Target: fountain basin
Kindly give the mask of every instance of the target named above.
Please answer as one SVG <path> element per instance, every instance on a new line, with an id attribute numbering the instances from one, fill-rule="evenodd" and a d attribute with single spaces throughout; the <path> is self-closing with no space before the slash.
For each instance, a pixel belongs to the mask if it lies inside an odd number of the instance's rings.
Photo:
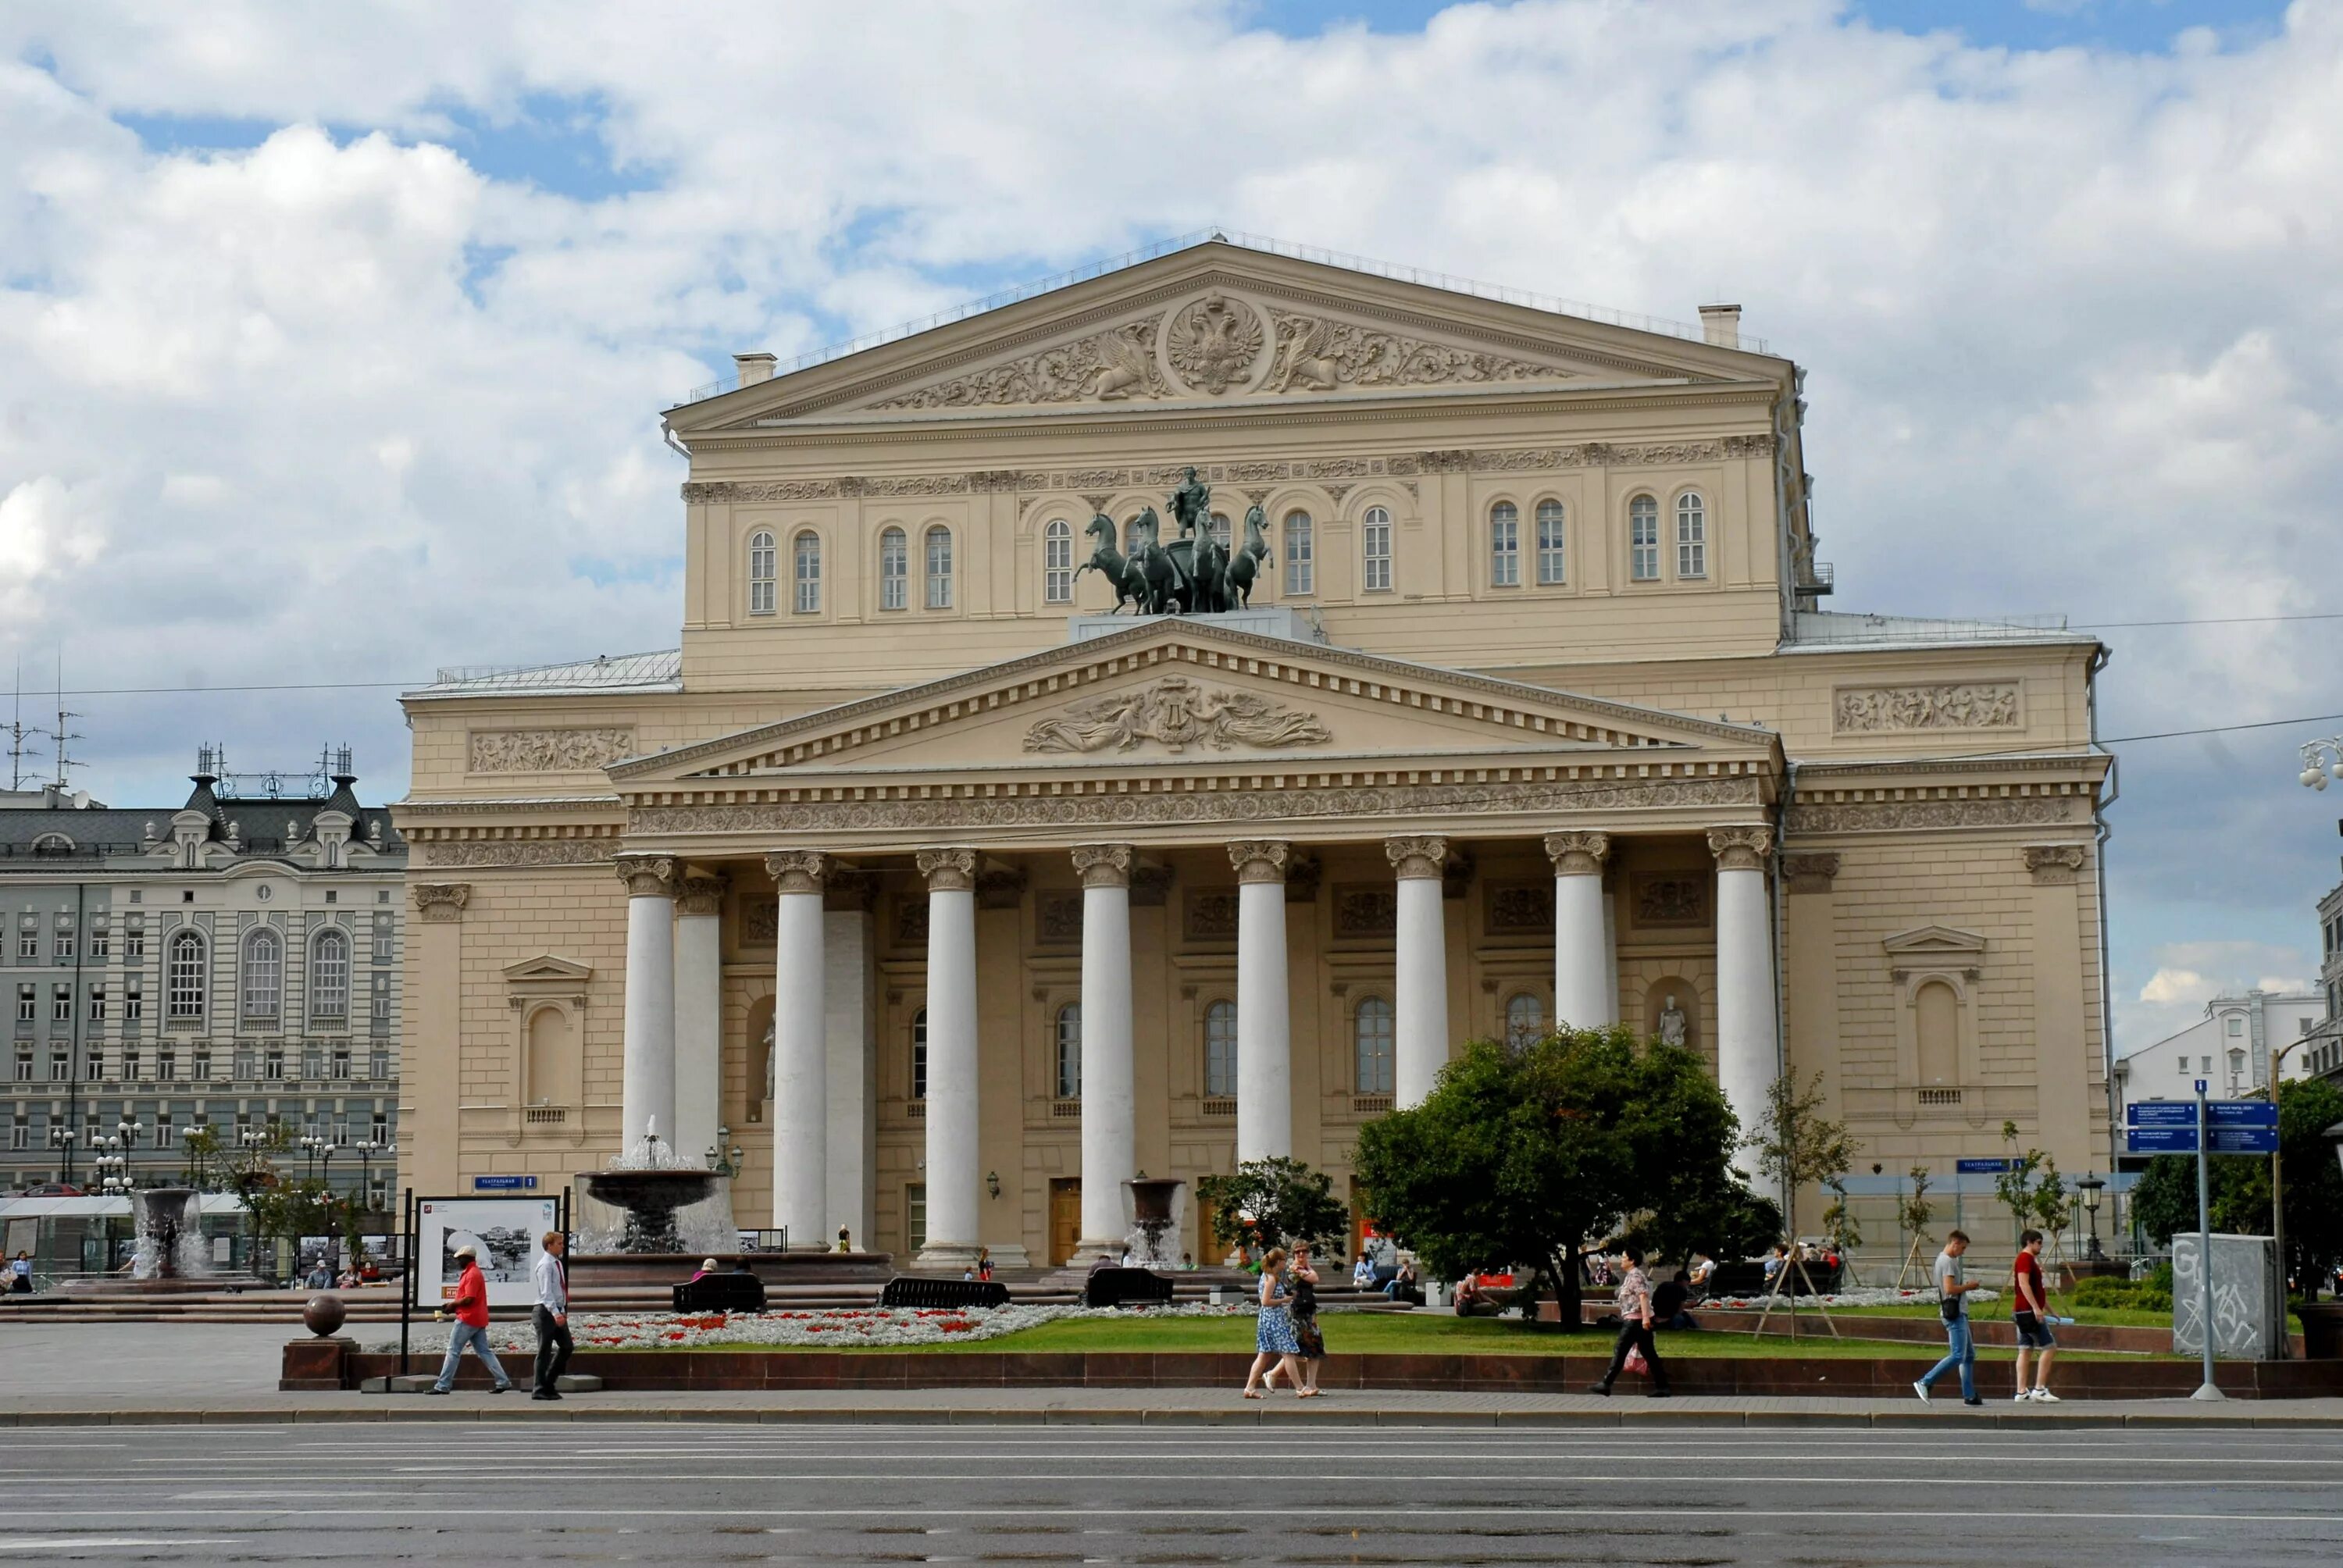
<path id="1" fill-rule="evenodd" d="M 1179 1261 L 1179 1242 L 1187 1183 L 1179 1179 L 1139 1178 L 1123 1182 L 1126 1215 L 1131 1227 L 1129 1241 L 1133 1266 L 1155 1269 L 1175 1268 Z"/>
<path id="2" fill-rule="evenodd" d="M 626 1254 L 681 1255 L 686 1250 L 676 1221 L 678 1211 L 716 1195 L 721 1178 L 709 1171 L 681 1168 L 607 1170 L 579 1173 L 579 1181 L 588 1197 L 625 1212 L 626 1218 L 616 1251 Z"/>

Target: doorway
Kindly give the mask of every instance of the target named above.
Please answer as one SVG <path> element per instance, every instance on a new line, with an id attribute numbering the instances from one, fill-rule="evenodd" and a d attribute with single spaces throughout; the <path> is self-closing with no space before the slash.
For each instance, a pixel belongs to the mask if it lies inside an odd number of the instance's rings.
<path id="1" fill-rule="evenodd" d="M 1073 1260 L 1081 1236 L 1081 1181 L 1079 1178 L 1051 1179 L 1049 1185 L 1048 1258 L 1052 1268 L 1064 1266 Z"/>

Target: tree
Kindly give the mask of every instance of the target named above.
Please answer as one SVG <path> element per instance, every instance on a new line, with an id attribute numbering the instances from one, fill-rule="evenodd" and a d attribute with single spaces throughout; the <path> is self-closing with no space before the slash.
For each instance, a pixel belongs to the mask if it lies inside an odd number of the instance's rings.
<path id="1" fill-rule="evenodd" d="M 1824 1183 L 1832 1195 L 1832 1201 L 1825 1209 L 1822 1219 L 1825 1232 L 1841 1255 L 1845 1256 L 1863 1244 L 1861 1226 L 1850 1210 L 1842 1176 L 1830 1178 Z"/>
<path id="2" fill-rule="evenodd" d="M 1532 1271 L 1531 1302 L 1542 1285 L 1554 1291 L 1565 1324 L 1579 1319 L 1579 1260 L 1587 1243 L 1626 1231 L 1674 1254 L 1696 1246 L 1718 1248 L 1723 1229 L 1745 1223 L 1754 1199 L 1734 1178 L 1727 1161 L 1737 1132 L 1733 1114 L 1701 1060 L 1681 1048 L 1642 1042 L 1625 1028 L 1558 1032 L 1515 1050 L 1493 1040 L 1473 1041 L 1444 1069 L 1433 1092 L 1420 1105 L 1384 1116 L 1361 1129 L 1356 1166 L 1376 1222 L 1416 1251 L 1433 1277 L 1451 1278 L 1496 1265 L 1520 1265 Z"/>
<path id="3" fill-rule="evenodd" d="M 1912 1234 L 1912 1244 L 1897 1278 L 1896 1288 L 1900 1291 L 1910 1270 L 1917 1261 L 1926 1241 L 1934 1238 L 1930 1229 L 1935 1211 L 1926 1195 L 1933 1180 L 1926 1165 L 1915 1164 L 1908 1172 L 1909 1189 L 1899 1201 L 1899 1224 Z"/>
<path id="4" fill-rule="evenodd" d="M 1755 1153 L 1760 1170 L 1778 1181 L 1784 1194 L 1785 1240 L 1795 1240 L 1796 1193 L 1806 1185 L 1834 1183 L 1845 1176 L 1863 1145 L 1846 1132 L 1845 1122 L 1823 1116 L 1825 1099 L 1821 1088 L 1823 1075 L 1817 1070 L 1803 1094 L 1789 1074 L 1778 1078 L 1769 1086 L 1764 1121 L 1743 1141 Z"/>
<path id="5" fill-rule="evenodd" d="M 1212 1207 L 1213 1241 L 1225 1247 L 1242 1243 L 1256 1248 L 1305 1241 L 1321 1248 L 1346 1235 L 1349 1211 L 1333 1194 L 1332 1178 L 1300 1161 L 1279 1157 L 1241 1163 L 1233 1175 L 1201 1177 L 1196 1185 L 1198 1197 Z"/>
<path id="6" fill-rule="evenodd" d="M 2018 1131 L 2016 1122 L 2006 1120 L 2002 1131 L 2005 1147 L 2012 1151 L 1996 1180 L 1996 1192 L 2012 1213 L 2015 1230 L 2021 1232 L 2030 1226 L 2043 1230 L 2056 1252 L 2073 1208 L 2073 1200 L 2057 1171 L 2054 1158 L 2031 1146 L 2021 1154 L 2014 1152 Z"/>
<path id="7" fill-rule="evenodd" d="M 2343 1120 L 2343 1091 L 2323 1081 L 2307 1080 L 2282 1084 L 2278 1095 L 2279 1161 L 2284 1187 L 2286 1266 L 2308 1295 L 2343 1257 L 2343 1172 L 2323 1131 Z M 2132 1191 L 2132 1219 L 2157 1246 L 2168 1246 L 2171 1234 L 2197 1231 L 2196 1155 L 2164 1155 L 2153 1160 Z M 2271 1217 L 2269 1161 L 2257 1157 L 2213 1156 L 2207 1171 L 2210 1217 L 2216 1231 L 2268 1235 Z"/>
<path id="8" fill-rule="evenodd" d="M 2154 1157 L 2131 1191 L 2132 1221 L 2156 1247 L 2167 1247 L 2174 1232 L 2195 1232 L 2198 1227 L 2197 1155 L 2169 1154 Z M 2263 1161 L 2217 1155 L 2210 1160 L 2207 1179 L 2210 1220 L 2215 1231 L 2232 1233 L 2266 1233 L 2268 1212 L 2267 1171 Z"/>

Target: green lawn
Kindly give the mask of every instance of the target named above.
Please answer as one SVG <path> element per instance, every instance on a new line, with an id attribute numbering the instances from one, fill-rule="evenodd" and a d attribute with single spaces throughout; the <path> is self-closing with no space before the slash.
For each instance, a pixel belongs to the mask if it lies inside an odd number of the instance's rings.
<path id="1" fill-rule="evenodd" d="M 2170 1329 L 2171 1313 L 2129 1308 L 2077 1307 L 2056 1301 L 2052 1307 L 2058 1315 L 2074 1317 L 2083 1325 L 2132 1326 Z M 1916 1302 L 1893 1305 L 1831 1309 L 1834 1318 L 1885 1317 L 1935 1319 L 1938 1312 L 1932 1300 Z M 1974 1315 L 1980 1322 L 1996 1318 L 2006 1321 L 2009 1315 L 2005 1302 L 1981 1305 Z M 2289 1313 L 2289 1328 L 2298 1333 L 2302 1330 L 2299 1319 Z M 1800 1314 L 1802 1319 L 1811 1314 L 1814 1309 L 1802 1305 Z"/>

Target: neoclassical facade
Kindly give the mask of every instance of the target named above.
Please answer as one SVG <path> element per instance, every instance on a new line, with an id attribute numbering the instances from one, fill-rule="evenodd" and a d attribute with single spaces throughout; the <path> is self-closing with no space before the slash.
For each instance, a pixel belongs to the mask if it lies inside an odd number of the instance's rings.
<path id="1" fill-rule="evenodd" d="M 1798 372 L 1712 307 L 1698 328 L 1619 325 L 1213 241 L 789 373 L 744 355 L 737 386 L 669 410 L 669 439 L 690 456 L 680 649 L 453 678 L 406 696 L 416 759 L 397 825 L 413 848 L 402 1179 L 442 1191 L 498 1173 L 563 1178 L 655 1128 L 687 1154 L 739 1152 L 735 1215 L 809 1244 L 844 1227 L 883 1250 L 1054 1262 L 1124 1233 L 1121 1182 L 1289 1152 L 1346 1178 L 1357 1126 L 1423 1095 L 1463 1040 L 1618 1020 L 1699 1050 L 1745 1118 L 1783 1070 L 1813 1075 L 1888 1171 L 1997 1153 L 2005 1119 L 2073 1169 L 2104 1163 L 2107 1131 L 2098 864 L 2104 755 L 2090 745 L 2096 639 L 2057 629 L 1827 613 L 1808 519 Z M 1247 604 L 1222 614 L 1110 614 L 1151 566 L 1209 576 L 1207 538 L 1254 564 Z"/>

